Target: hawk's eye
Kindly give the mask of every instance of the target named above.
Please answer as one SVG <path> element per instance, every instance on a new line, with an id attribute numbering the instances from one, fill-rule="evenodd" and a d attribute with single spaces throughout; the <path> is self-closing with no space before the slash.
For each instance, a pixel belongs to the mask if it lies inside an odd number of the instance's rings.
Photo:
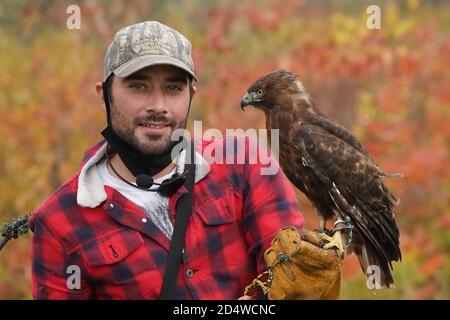
<path id="1" fill-rule="evenodd" d="M 257 92 L 258 95 L 261 96 L 264 94 L 264 90 L 260 89 L 258 89 Z"/>

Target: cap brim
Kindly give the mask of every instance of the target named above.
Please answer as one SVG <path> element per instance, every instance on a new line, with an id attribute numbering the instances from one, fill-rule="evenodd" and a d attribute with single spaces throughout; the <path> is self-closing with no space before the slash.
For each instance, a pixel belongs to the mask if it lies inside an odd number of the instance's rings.
<path id="1" fill-rule="evenodd" d="M 184 70 L 192 76 L 194 80 L 198 82 L 196 75 L 190 70 L 188 66 L 179 60 L 171 57 L 166 56 L 154 55 L 144 55 L 146 56 L 141 56 L 126 62 L 116 68 L 113 72 L 116 76 L 121 77 L 126 77 L 146 67 L 154 65 L 171 65 L 179 68 Z"/>

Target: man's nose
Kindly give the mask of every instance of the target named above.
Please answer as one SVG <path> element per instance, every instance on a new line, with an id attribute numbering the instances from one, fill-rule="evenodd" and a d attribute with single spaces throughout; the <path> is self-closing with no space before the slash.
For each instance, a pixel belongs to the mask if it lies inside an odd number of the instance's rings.
<path id="1" fill-rule="evenodd" d="M 146 107 L 147 111 L 151 111 L 158 112 L 158 113 L 167 111 L 165 95 L 162 91 L 158 89 L 159 90 L 153 90 L 150 94 Z"/>

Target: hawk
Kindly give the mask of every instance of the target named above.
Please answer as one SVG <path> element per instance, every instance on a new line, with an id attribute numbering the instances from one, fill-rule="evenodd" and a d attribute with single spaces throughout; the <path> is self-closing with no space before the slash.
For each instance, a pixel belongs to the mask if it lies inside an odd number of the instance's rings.
<path id="1" fill-rule="evenodd" d="M 296 74 L 286 70 L 276 70 L 258 79 L 248 90 L 241 101 L 242 111 L 247 106 L 252 105 L 265 113 L 268 136 L 272 129 L 279 129 L 279 161 L 282 169 L 294 186 L 303 192 L 312 204 L 321 219 L 320 230 L 326 234 L 327 243 L 322 248 L 327 249 L 336 247 L 342 255 L 346 248 L 348 254 L 353 252 L 357 255 L 362 269 L 365 274 L 373 271 L 374 266 L 378 266 L 380 271 L 379 285 L 387 287 L 393 286 L 392 261 L 401 261 L 401 252 L 399 244 L 399 231 L 394 217 L 393 210 L 398 201 L 383 182 L 383 177 L 401 177 L 401 174 L 388 174 L 380 169 L 365 148 L 349 130 L 325 117 L 317 108 Z M 333 232 L 326 230 L 326 222 L 330 219 L 336 219 Z"/>

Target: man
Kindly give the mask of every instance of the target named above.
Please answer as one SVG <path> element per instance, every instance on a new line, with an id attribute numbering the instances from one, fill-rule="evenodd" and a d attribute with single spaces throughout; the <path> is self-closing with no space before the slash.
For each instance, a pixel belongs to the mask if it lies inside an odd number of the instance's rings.
<path id="1" fill-rule="evenodd" d="M 102 133 L 105 138 L 87 151 L 79 172 L 69 179 L 38 208 L 30 219 L 30 226 L 33 231 L 32 264 L 33 297 L 37 299 L 158 299 L 173 232 L 177 202 L 187 189 L 176 181 L 182 181 L 185 168 L 181 152 L 172 163 L 171 153 L 179 143 L 170 139 L 174 130 L 185 128 L 191 101 L 196 92 L 193 82 L 197 80 L 191 56 L 191 44 L 182 34 L 158 22 L 150 21 L 125 27 L 116 34 L 106 53 L 104 63 L 104 82 L 96 84 L 97 93 L 105 100 L 108 126 Z M 265 269 L 264 254 L 274 236 L 282 226 L 291 225 L 301 228 L 303 223 L 293 189 L 280 169 L 273 175 L 261 175 L 262 164 L 228 164 L 208 163 L 202 156 L 202 150 L 206 147 L 226 148 L 226 140 L 201 141 L 195 145 L 195 183 L 193 189 L 192 212 L 187 226 L 183 253 L 177 280 L 176 299 L 236 299 L 242 296 L 244 287 Z M 162 192 L 160 184 L 172 186 Z"/>

